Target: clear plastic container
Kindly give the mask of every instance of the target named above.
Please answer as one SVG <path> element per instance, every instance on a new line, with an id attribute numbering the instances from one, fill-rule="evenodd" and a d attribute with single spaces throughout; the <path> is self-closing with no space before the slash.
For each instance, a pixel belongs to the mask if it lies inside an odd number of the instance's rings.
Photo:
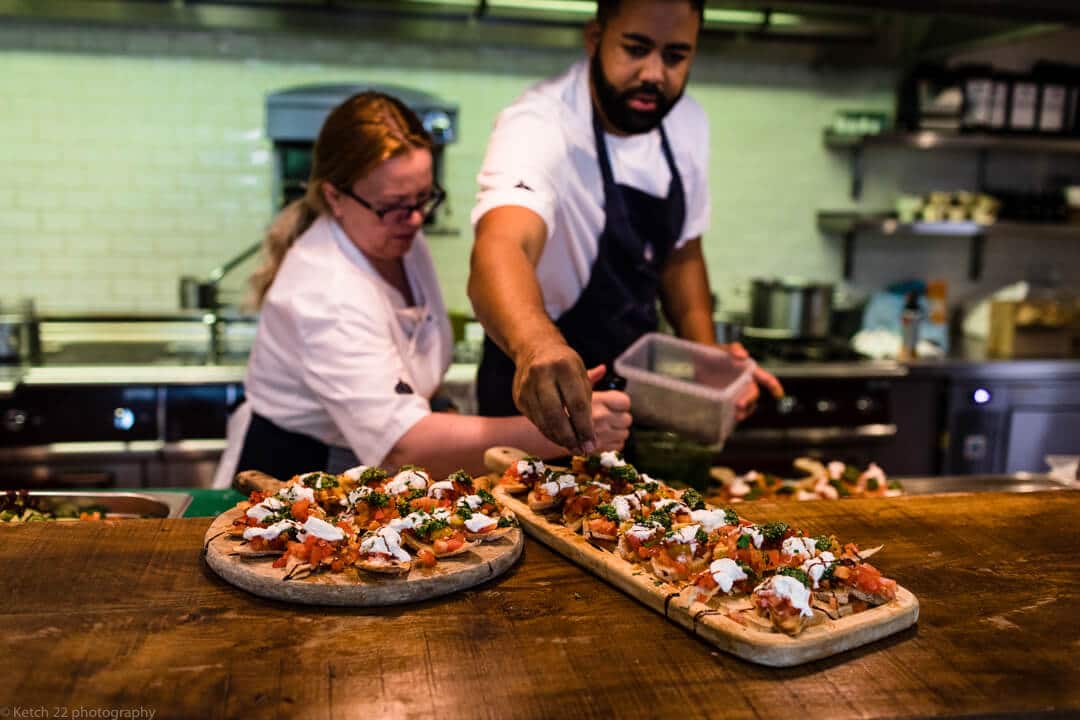
<path id="1" fill-rule="evenodd" d="M 736 360 L 723 349 L 651 332 L 641 337 L 615 360 L 615 370 L 627 380 L 626 392 L 631 396 L 631 411 L 636 421 L 661 429 L 673 431 L 698 442 L 720 447 L 734 429 L 736 401 L 752 378 L 755 363 L 751 360 Z"/>

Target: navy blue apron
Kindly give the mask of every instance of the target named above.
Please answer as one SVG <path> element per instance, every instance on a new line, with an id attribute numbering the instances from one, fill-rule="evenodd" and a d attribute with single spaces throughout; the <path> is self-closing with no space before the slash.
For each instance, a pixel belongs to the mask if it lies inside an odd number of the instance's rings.
<path id="1" fill-rule="evenodd" d="M 671 174 L 671 180 L 666 197 L 657 197 L 632 187 L 615 183 L 600 121 L 594 111 L 593 126 L 598 159 L 603 179 L 605 224 L 598 240 L 598 253 L 587 284 L 575 304 L 557 319 L 555 323 L 571 348 L 578 352 L 587 368 L 610 362 L 642 335 L 658 328 L 657 302 L 661 270 L 682 232 L 686 213 L 684 190 L 665 131 L 660 125 L 661 146 Z M 478 370 L 477 387 L 479 415 L 504 416 L 519 414 L 511 396 L 515 368 L 513 362 L 489 337 L 485 336 L 482 359 Z"/>
<path id="2" fill-rule="evenodd" d="M 252 412 L 251 420 L 246 433 L 236 471 L 258 470 L 281 480 L 287 480 L 295 475 L 315 471 L 324 471 L 337 474 L 360 463 L 350 449 L 331 446 L 313 437 L 284 429 L 258 413 Z"/>

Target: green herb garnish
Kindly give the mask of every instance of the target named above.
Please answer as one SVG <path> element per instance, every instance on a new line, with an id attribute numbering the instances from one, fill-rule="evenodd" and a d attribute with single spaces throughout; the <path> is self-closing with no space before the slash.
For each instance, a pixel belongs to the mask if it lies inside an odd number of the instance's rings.
<path id="1" fill-rule="evenodd" d="M 617 524 L 619 521 L 619 517 L 616 508 L 610 504 L 602 504 L 596 507 L 596 512 L 603 517 Z"/>
<path id="2" fill-rule="evenodd" d="M 780 521 L 774 521 L 761 526 L 760 528 L 766 542 L 775 543 L 779 543 L 782 539 L 785 533 L 789 528 L 788 524 Z"/>
<path id="3" fill-rule="evenodd" d="M 737 512 L 730 508 L 725 508 L 724 511 L 725 523 L 729 525 L 739 525 L 739 518 Z"/>
<path id="4" fill-rule="evenodd" d="M 376 467 L 368 467 L 360 474 L 359 479 L 360 484 L 365 485 L 378 484 L 384 482 L 388 476 L 384 469 Z"/>
<path id="5" fill-rule="evenodd" d="M 695 488 L 689 488 L 683 492 L 681 500 L 685 504 L 692 510 L 704 509 L 705 505 L 704 499 Z"/>
<path id="6" fill-rule="evenodd" d="M 800 581 L 804 586 L 809 587 L 811 586 L 811 581 L 806 572 L 798 568 L 788 567 L 782 567 L 777 570 L 777 574 L 792 577 Z"/>

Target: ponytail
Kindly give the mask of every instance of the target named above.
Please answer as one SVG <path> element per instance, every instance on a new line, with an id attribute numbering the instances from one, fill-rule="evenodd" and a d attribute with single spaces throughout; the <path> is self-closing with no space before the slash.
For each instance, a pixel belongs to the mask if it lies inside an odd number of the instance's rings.
<path id="1" fill-rule="evenodd" d="M 292 202 L 280 211 L 271 224 L 263 241 L 262 262 L 250 278 L 250 305 L 257 309 L 261 306 L 287 252 L 301 235 L 306 232 L 320 215 L 320 210 L 313 207 L 306 196 Z"/>

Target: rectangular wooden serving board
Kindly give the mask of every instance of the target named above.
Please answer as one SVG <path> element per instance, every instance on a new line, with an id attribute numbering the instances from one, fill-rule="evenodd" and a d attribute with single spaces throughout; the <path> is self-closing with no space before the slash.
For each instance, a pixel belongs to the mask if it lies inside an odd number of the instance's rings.
<path id="1" fill-rule="evenodd" d="M 729 597 L 718 594 L 706 604 L 689 601 L 676 586 L 662 581 L 642 567 L 628 562 L 613 552 L 594 545 L 578 533 L 531 510 L 525 501 L 511 495 L 498 485 L 493 476 L 494 492 L 502 503 L 516 514 L 523 529 L 535 539 L 720 649 L 754 663 L 775 667 L 788 667 L 831 656 L 878 640 L 914 625 L 918 619 L 919 606 L 917 598 L 905 588 L 898 586 L 896 597 L 892 602 L 834 620 L 824 616 L 821 622 L 805 629 L 796 637 L 768 630 L 754 622 L 741 623 L 730 617 L 729 612 L 738 615 L 752 608 L 748 596 Z"/>

